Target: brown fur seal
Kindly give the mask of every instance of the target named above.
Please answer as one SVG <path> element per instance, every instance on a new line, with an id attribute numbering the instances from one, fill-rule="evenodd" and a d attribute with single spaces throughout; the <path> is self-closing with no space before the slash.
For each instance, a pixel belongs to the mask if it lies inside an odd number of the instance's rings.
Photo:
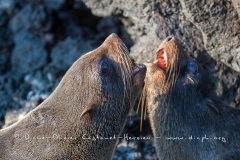
<path id="1" fill-rule="evenodd" d="M 40 105 L 25 116 L 25 118 L 9 127 L 0 131 L 0 159 L 12 160 L 41 159 L 67 159 L 82 159 L 86 160 L 95 159 L 111 160 L 118 137 L 124 125 L 126 118 L 135 98 L 139 95 L 142 89 L 146 69 L 142 64 L 142 67 L 135 67 L 130 58 L 128 50 L 122 41 L 115 34 L 111 34 L 100 47 L 80 57 L 71 67 L 67 72 L 54 92 Z"/>
<path id="2" fill-rule="evenodd" d="M 151 126 L 155 139 L 157 153 L 160 160 L 234 160 L 240 159 L 240 111 L 229 107 L 220 101 L 214 92 L 214 88 L 204 67 L 199 64 L 188 56 L 175 37 L 170 36 L 161 43 L 157 51 L 157 60 L 153 63 L 146 63 L 147 71 L 145 80 L 146 98 L 147 108 L 149 115 Z"/>

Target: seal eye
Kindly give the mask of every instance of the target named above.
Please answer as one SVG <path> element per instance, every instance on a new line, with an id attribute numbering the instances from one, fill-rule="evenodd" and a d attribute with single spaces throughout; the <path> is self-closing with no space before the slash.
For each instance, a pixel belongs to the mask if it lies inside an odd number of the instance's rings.
<path id="1" fill-rule="evenodd" d="M 192 61 L 190 63 L 189 61 L 187 68 L 189 73 L 193 74 L 197 74 L 198 72 L 198 67 L 196 63 Z"/>
<path id="2" fill-rule="evenodd" d="M 108 63 L 104 60 L 101 62 L 101 74 L 105 75 L 109 73 L 110 69 L 110 67 Z"/>

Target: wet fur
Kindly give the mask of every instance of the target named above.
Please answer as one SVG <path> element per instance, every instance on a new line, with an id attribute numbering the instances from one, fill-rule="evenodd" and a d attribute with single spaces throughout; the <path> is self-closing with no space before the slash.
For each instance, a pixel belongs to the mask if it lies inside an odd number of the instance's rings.
<path id="1" fill-rule="evenodd" d="M 96 136 L 109 137 L 118 136 L 122 130 L 129 111 L 134 102 L 135 98 L 141 91 L 145 74 L 141 73 L 133 76 L 131 72 L 133 65 L 126 47 L 120 39 L 115 34 L 111 34 L 99 48 L 84 55 L 77 60 L 67 72 L 54 92 L 41 104 L 32 111 L 26 115 L 24 119 L 9 127 L 0 131 L 0 159 L 12 160 L 35 159 L 93 159 L 103 160 L 112 159 L 112 157 L 117 140 L 87 140 L 82 138 L 84 134 L 91 137 Z M 113 66 L 114 74 L 107 77 L 100 76 L 100 62 L 101 58 L 108 58 Z M 31 137 L 53 136 L 53 134 L 60 134 L 62 138 L 67 137 L 72 137 L 77 140 L 56 140 L 52 138 L 43 140 L 21 139 L 16 138 L 17 134 L 21 137 L 27 134 Z"/>
<path id="2" fill-rule="evenodd" d="M 168 69 L 165 71 L 161 69 L 157 66 L 151 63 L 146 63 L 147 69 L 145 82 L 147 107 L 148 109 L 151 125 L 155 139 L 157 153 L 160 160 L 173 160 L 177 159 L 190 160 L 220 160 L 239 159 L 240 155 L 240 111 L 229 107 L 219 100 L 217 96 L 207 73 L 198 63 L 200 73 L 196 76 L 189 75 L 186 71 L 187 62 L 191 59 L 182 48 L 176 38 L 172 38 L 172 40 L 168 42 L 164 41 L 159 47 L 159 49 L 165 49 L 169 55 Z M 226 143 L 219 140 L 206 140 L 203 142 L 196 140 L 166 140 L 166 137 L 188 137 L 192 136 L 199 137 L 204 137 L 206 133 L 207 137 L 223 137 L 226 139 Z"/>

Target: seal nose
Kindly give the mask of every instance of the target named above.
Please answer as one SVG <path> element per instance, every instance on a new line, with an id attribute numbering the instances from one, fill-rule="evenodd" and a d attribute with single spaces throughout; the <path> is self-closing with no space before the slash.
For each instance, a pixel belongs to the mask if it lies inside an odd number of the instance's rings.
<path id="1" fill-rule="evenodd" d="M 120 38 L 116 35 L 118 34 L 112 33 L 109 35 L 109 37 L 114 38 Z"/>
<path id="2" fill-rule="evenodd" d="M 116 52 L 118 53 L 122 53 L 129 54 L 129 52 L 126 46 L 123 41 L 119 38 L 117 34 L 113 33 L 109 35 L 103 43 L 102 45 L 106 47 L 107 49 L 111 48 L 113 50 L 117 50 L 115 49 L 121 48 L 122 51 Z"/>
<path id="3" fill-rule="evenodd" d="M 166 42 L 170 41 L 171 40 L 173 36 L 171 35 L 166 38 Z"/>
<path id="4" fill-rule="evenodd" d="M 104 42 L 104 44 L 109 45 L 115 45 L 120 43 L 121 42 L 120 38 L 116 35 L 118 34 L 113 33 L 109 35 Z"/>
<path id="5" fill-rule="evenodd" d="M 120 38 L 116 35 L 118 34 L 113 33 L 109 35 L 106 40 L 117 41 L 119 41 Z"/>

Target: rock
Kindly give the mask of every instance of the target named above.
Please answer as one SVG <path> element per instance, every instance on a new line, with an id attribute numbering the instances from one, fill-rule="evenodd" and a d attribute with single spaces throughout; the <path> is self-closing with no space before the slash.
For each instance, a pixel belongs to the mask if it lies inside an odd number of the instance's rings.
<path id="1" fill-rule="evenodd" d="M 51 25 L 51 18 L 49 14 L 49 12 L 43 5 L 39 5 L 27 4 L 10 20 L 10 27 L 13 33 L 16 33 L 22 30 L 28 31 L 26 30 L 38 31 L 38 32 L 42 31 L 47 31 L 50 29 Z"/>
<path id="2" fill-rule="evenodd" d="M 215 76 L 218 77 L 218 84 L 217 92 L 220 97 L 225 100 L 225 103 L 229 106 L 233 107 L 238 108 L 240 109 L 240 73 L 237 72 L 233 70 L 231 70 L 231 68 L 221 63 L 218 63 L 217 65 L 219 71 L 214 73 Z"/>
<path id="3" fill-rule="evenodd" d="M 6 25 L 7 21 L 8 21 L 7 16 L 7 15 L 4 11 L 0 10 L 0 18 L 1 16 L 0 23 L 0 27 L 1 27 L 5 25 Z"/>
<path id="4" fill-rule="evenodd" d="M 128 48 L 129 48 L 133 45 L 133 41 L 132 41 L 130 36 L 126 30 L 123 26 L 122 22 L 120 21 L 119 17 L 115 16 L 109 16 L 102 19 L 101 20 L 97 25 L 96 28 L 98 32 L 98 33 L 95 37 L 98 39 L 103 41 L 104 39 L 112 33 L 116 33 L 123 41 Z"/>
<path id="5" fill-rule="evenodd" d="M 10 63 L 11 49 L 13 46 L 13 42 L 11 30 L 9 29 L 7 25 L 8 25 L 8 21 L 7 17 L 8 17 L 6 13 L 2 11 L 0 11 L 0 45 L 0 75 L 6 73 L 8 70 L 10 66 Z"/>
<path id="6" fill-rule="evenodd" d="M 124 25 L 126 30 L 130 35 L 131 39 L 135 42 L 142 36 L 148 34 L 150 31 L 155 30 L 154 25 L 154 19 L 153 15 L 154 5 L 153 1 L 146 1 L 148 0 L 140 1 L 129 1 L 126 6 L 126 2 L 123 0 L 115 0 L 117 1 L 105 0 L 97 2 L 96 2 L 92 0 L 83 0 L 83 1 L 87 6 L 87 7 L 91 8 L 93 14 L 99 16 L 107 16 L 118 15 L 118 16 Z"/>
<path id="7" fill-rule="evenodd" d="M 0 121 L 3 122 L 4 122 L 5 116 L 7 112 L 7 111 L 12 110 L 16 110 L 20 108 L 20 105 L 15 101 L 14 100 L 14 82 L 10 77 L 10 75 L 6 74 L 0 76 L 0 98 L 1 96 L 0 105 Z M 2 125 L 3 127 L 3 123 L 0 123 L 0 129 Z"/>
<path id="8" fill-rule="evenodd" d="M 119 23 L 120 24 L 121 23 L 118 18 L 119 17 L 113 16 L 109 16 L 111 17 L 106 17 L 101 20 L 97 25 L 96 27 L 97 31 L 101 34 L 99 35 L 110 35 L 112 33 L 116 33 L 117 35 L 120 27 Z"/>
<path id="9" fill-rule="evenodd" d="M 0 63 L 1 61 L 0 66 L 0 75 L 6 73 L 8 71 L 10 56 L 11 55 L 7 52 L 0 51 Z"/>
<path id="10" fill-rule="evenodd" d="M 3 121 L 4 121 L 4 118 L 6 114 L 6 110 L 9 109 L 9 102 L 12 100 L 10 96 L 8 95 L 6 95 L 6 93 L 2 91 L 0 91 L 1 100 L 0 103 L 0 120 Z"/>
<path id="11" fill-rule="evenodd" d="M 126 140 L 118 144 L 118 146 L 116 147 L 113 159 L 120 159 L 122 160 L 127 159 L 131 160 L 129 159 L 137 159 L 141 157 L 141 153 L 137 154 L 136 155 L 136 150 L 135 148 L 137 147 L 134 147 L 134 144 L 131 144 L 129 145 Z"/>
<path id="12" fill-rule="evenodd" d="M 8 112 L 6 113 L 4 121 L 4 126 L 1 128 L 5 128 L 20 120 L 24 117 L 25 114 L 26 116 L 26 112 L 25 112 L 21 110 L 14 110 L 10 112 Z"/>
<path id="13" fill-rule="evenodd" d="M 232 0 L 233 5 L 237 11 L 238 13 L 238 17 L 240 17 L 240 6 L 239 8 L 240 4 L 239 0 Z"/>
<path id="14" fill-rule="evenodd" d="M 95 48 L 91 42 L 92 41 L 86 41 L 73 39 L 69 37 L 64 40 L 65 41 L 60 42 L 52 49 L 51 56 L 51 61 L 52 59 L 51 65 L 61 70 L 65 71 L 72 65 L 74 61 L 78 59 L 82 54 L 94 49 Z"/>
<path id="15" fill-rule="evenodd" d="M 25 32 L 23 31 L 17 34 L 16 34 L 14 38 L 15 46 L 12 53 L 11 61 L 12 69 L 13 73 L 19 76 L 20 77 L 27 73 L 31 72 L 42 67 L 46 64 L 47 60 L 47 53 L 45 49 L 44 48 L 44 44 L 41 39 L 37 36 L 29 32 Z"/>
<path id="16" fill-rule="evenodd" d="M 63 6 L 65 2 L 65 0 L 44 0 L 44 3 L 47 8 L 51 10 L 57 10 L 61 9 L 62 5 Z"/>
<path id="17" fill-rule="evenodd" d="M 47 78 L 46 79 L 45 73 L 44 73 L 39 70 L 34 73 L 35 74 L 30 73 L 24 76 L 24 82 L 29 83 L 27 84 L 31 85 L 31 90 L 37 91 L 39 92 L 46 91 L 47 87 L 47 83 L 48 83 L 50 82 L 46 80 Z M 27 95 L 27 100 L 31 100 L 32 98 L 28 96 Z M 30 95 L 32 95 L 31 93 Z"/>
<path id="18" fill-rule="evenodd" d="M 13 43 L 12 34 L 10 29 L 6 27 L 2 27 L 0 30 L 0 50 L 4 50 L 4 49 L 8 50 L 13 47 Z"/>
<path id="19" fill-rule="evenodd" d="M 10 13 L 11 11 L 14 7 L 15 3 L 15 0 L 1 0 L 0 3 L 0 9 L 9 11 Z"/>
<path id="20" fill-rule="evenodd" d="M 157 47 L 160 43 L 160 40 L 159 40 L 154 32 L 154 30 L 146 35 L 142 36 L 135 44 L 131 49 L 130 55 L 135 59 L 137 63 L 143 63 L 149 60 L 151 60 L 157 56 L 155 55 L 156 49 L 156 45 Z M 147 46 L 149 47 L 146 47 Z"/>
<path id="21" fill-rule="evenodd" d="M 240 48 L 239 44 L 240 40 L 240 20 L 237 12 L 234 8 L 232 1 L 215 1 L 197 2 L 197 1 L 189 3 L 188 1 L 180 0 L 181 5 L 183 10 L 181 11 L 184 15 L 192 24 L 198 30 L 201 32 L 203 41 L 204 49 L 216 60 L 222 62 L 236 71 L 240 72 L 240 61 L 239 63 L 240 55 Z M 231 25 L 233 27 L 227 27 Z M 195 36 L 194 34 L 191 36 Z"/>
<path id="22" fill-rule="evenodd" d="M 153 143 L 154 145 L 153 139 L 154 139 L 152 135 L 145 135 L 141 136 L 130 136 L 128 137 L 132 139 L 123 139 L 123 141 L 120 137 L 120 141 L 115 150 L 113 158 L 115 160 L 126 160 L 124 159 L 132 160 L 141 159 L 150 160 L 157 159 L 157 156 L 154 147 Z M 146 138 L 143 140 L 140 138 Z M 125 136 L 127 136 L 126 134 Z M 137 139 L 138 137 L 139 139 Z"/>
<path id="23" fill-rule="evenodd" d="M 75 23 L 71 21 L 64 26 L 66 33 L 66 35 L 72 38 L 79 38 L 79 37 L 83 38 L 85 33 L 89 33 L 90 32 L 87 28 L 80 26 Z"/>

